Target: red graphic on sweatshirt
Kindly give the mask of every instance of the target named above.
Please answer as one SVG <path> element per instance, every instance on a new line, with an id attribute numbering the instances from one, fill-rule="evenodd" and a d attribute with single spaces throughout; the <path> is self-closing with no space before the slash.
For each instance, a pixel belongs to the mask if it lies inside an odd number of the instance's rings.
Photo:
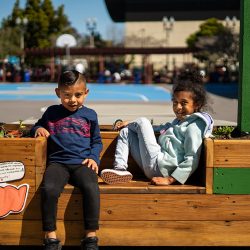
<path id="1" fill-rule="evenodd" d="M 22 212 L 25 206 L 28 193 L 29 185 L 27 184 L 23 184 L 17 187 L 17 186 L 7 184 L 4 186 L 0 186 L 0 218 L 3 218 L 7 216 L 12 213 L 18 213 Z"/>
<path id="2" fill-rule="evenodd" d="M 80 118 L 67 117 L 56 121 L 52 121 L 48 122 L 48 127 L 49 132 L 51 135 L 62 134 L 76 134 L 89 138 L 90 136 L 90 123 L 88 122 L 84 119 Z"/>

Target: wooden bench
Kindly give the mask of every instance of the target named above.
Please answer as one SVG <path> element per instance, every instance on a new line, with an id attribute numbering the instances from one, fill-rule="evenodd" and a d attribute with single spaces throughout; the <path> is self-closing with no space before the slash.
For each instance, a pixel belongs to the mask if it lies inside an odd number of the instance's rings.
<path id="1" fill-rule="evenodd" d="M 210 161 L 211 155 L 207 145 L 212 144 L 209 138 L 205 143 L 204 151 L 199 168 L 187 185 L 156 186 L 150 185 L 149 181 L 142 175 L 132 158 L 129 159 L 129 168 L 136 178 L 128 184 L 110 185 L 105 184 L 99 179 L 101 198 L 100 229 L 98 233 L 101 246 L 250 246 L 250 201 L 249 196 L 239 195 L 221 195 L 209 194 L 205 191 L 211 186 L 210 177 L 206 179 L 206 161 Z M 19 214 L 12 214 L 0 220 L 0 245 L 41 245 L 43 234 L 41 230 L 40 197 L 39 187 L 46 164 L 46 140 L 42 138 L 21 138 L 19 139 L 0 139 L 0 161 L 11 161 L 18 160 L 24 162 L 26 169 L 26 173 L 24 179 L 10 183 L 16 186 L 26 182 L 30 185 L 30 189 L 25 210 Z M 58 236 L 64 245 L 78 245 L 84 233 L 82 226 L 82 208 L 81 195 L 77 189 L 67 185 L 59 200 L 58 209 Z M 101 164 L 100 169 L 112 167 L 115 146 L 118 133 L 104 129 L 101 133 L 104 147 L 101 157 Z"/>

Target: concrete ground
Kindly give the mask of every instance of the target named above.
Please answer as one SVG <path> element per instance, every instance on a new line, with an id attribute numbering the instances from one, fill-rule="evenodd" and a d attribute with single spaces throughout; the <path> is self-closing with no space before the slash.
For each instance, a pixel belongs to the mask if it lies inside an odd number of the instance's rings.
<path id="1" fill-rule="evenodd" d="M 99 118 L 99 123 L 102 125 L 108 125 L 113 123 L 116 119 L 120 118 L 124 120 L 131 120 L 140 116 L 144 116 L 153 121 L 155 125 L 161 124 L 170 121 L 174 118 L 174 114 L 172 110 L 172 106 L 171 102 L 161 102 L 157 103 L 147 102 L 142 103 L 130 102 L 121 102 L 117 103 L 113 102 L 89 102 L 87 100 L 85 105 L 96 110 Z M 0 101 L 0 122 L 11 123 L 21 120 L 28 124 L 33 124 L 37 119 L 41 117 L 45 107 L 47 107 L 56 103 L 52 101 Z M 237 125 L 237 110 L 238 100 L 230 97 L 213 94 L 211 92 L 208 94 L 209 98 L 210 108 L 209 112 L 215 120 L 215 125 Z M 171 91 L 172 85 L 162 85 Z"/>

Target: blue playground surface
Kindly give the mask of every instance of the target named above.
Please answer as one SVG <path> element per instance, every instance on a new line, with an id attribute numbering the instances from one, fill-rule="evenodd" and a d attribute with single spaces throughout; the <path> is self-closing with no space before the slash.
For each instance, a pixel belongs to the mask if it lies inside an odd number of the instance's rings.
<path id="1" fill-rule="evenodd" d="M 166 89 L 160 86 L 153 85 L 123 84 L 96 84 L 92 83 L 87 85 L 90 91 L 86 101 L 97 101 L 104 102 L 102 101 L 119 102 L 171 102 L 171 93 Z M 0 85 L 0 101 L 7 100 L 34 101 L 58 101 L 57 97 L 54 90 L 58 86 L 54 83 L 4 83 Z"/>
<path id="2" fill-rule="evenodd" d="M 167 89 L 163 87 L 158 85 L 148 84 L 110 84 L 96 83 L 87 84 L 90 91 L 86 101 L 105 102 L 171 102 L 171 93 Z M 54 90 L 58 85 L 55 83 L 0 83 L 0 101 L 9 100 L 32 101 L 58 101 L 57 97 Z M 238 83 L 207 83 L 206 86 L 207 91 L 211 93 L 229 98 L 238 99 Z"/>
<path id="3" fill-rule="evenodd" d="M 238 83 L 207 83 L 206 86 L 206 90 L 210 93 L 224 97 L 234 99 L 238 99 L 239 87 Z"/>

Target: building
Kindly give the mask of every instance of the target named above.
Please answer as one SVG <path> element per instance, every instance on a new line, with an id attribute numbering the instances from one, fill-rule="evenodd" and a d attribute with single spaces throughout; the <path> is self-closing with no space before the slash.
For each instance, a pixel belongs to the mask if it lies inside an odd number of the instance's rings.
<path id="1" fill-rule="evenodd" d="M 186 40 L 189 35 L 195 32 L 199 29 L 200 24 L 209 18 L 215 17 L 223 22 L 227 19 L 227 24 L 232 26 L 235 33 L 239 33 L 240 4 L 240 0 L 151 0 L 105 0 L 107 8 L 112 19 L 116 22 L 125 22 L 125 47 L 186 47 Z M 166 55 L 152 55 L 146 60 L 150 63 L 154 65 L 154 69 L 157 70 L 164 68 L 171 70 L 186 63 L 196 62 L 191 54 L 176 55 L 172 54 Z M 134 60 L 135 67 L 141 65 L 146 58 L 143 56 L 136 56 Z"/>

